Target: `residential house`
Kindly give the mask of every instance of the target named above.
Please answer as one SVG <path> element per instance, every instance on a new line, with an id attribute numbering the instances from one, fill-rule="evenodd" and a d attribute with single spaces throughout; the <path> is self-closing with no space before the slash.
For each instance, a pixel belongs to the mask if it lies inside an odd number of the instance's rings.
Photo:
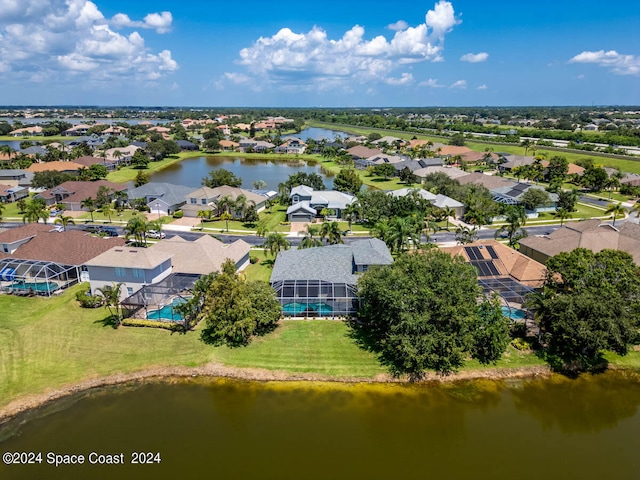
<path id="1" fill-rule="evenodd" d="M 453 256 L 459 255 L 478 270 L 478 282 L 487 297 L 497 292 L 501 299 L 507 303 L 521 305 L 524 301 L 527 294 L 542 286 L 546 273 L 544 265 L 494 240 L 480 241 L 465 245 L 440 248 Z"/>
<path id="2" fill-rule="evenodd" d="M 156 182 L 150 182 L 139 187 L 128 189 L 128 199 L 132 200 L 144 198 L 151 213 L 163 216 L 172 214 L 183 206 L 186 202 L 187 196 L 193 191 L 193 187 Z"/>
<path id="3" fill-rule="evenodd" d="M 120 246 L 114 247 L 84 263 L 87 270 L 92 294 L 96 294 L 97 289 L 121 283 L 125 287 L 121 289 L 120 296 L 121 301 L 130 296 L 145 286 L 158 283 L 170 275 L 173 271 L 171 261 L 173 254 L 165 252 L 159 249 Z"/>
<path id="4" fill-rule="evenodd" d="M 426 190 L 418 188 L 404 188 L 402 189 L 389 191 L 388 194 L 394 197 L 404 197 L 414 192 L 434 206 L 443 210 L 449 208 L 454 211 L 454 218 L 461 218 L 464 213 L 464 204 L 461 203 L 450 197 L 440 194 L 434 194 Z"/>
<path id="5" fill-rule="evenodd" d="M 7 203 L 14 202 L 23 198 L 27 198 L 29 195 L 29 191 L 28 187 L 16 186 L 0 184 L 0 203 Z"/>
<path id="6" fill-rule="evenodd" d="M 536 161 L 535 157 L 531 156 L 505 155 L 504 157 L 506 161 L 498 166 L 499 172 L 510 172 L 513 168 L 526 166 L 531 165 Z"/>
<path id="7" fill-rule="evenodd" d="M 254 193 L 248 190 L 236 187 L 222 186 L 211 188 L 203 186 L 187 194 L 186 199 L 186 203 L 182 208 L 184 216 L 189 217 L 197 217 L 199 211 L 205 210 L 216 211 L 217 202 L 224 197 L 228 197 L 235 202 L 243 194 L 248 202 L 253 202 L 257 212 L 262 211 L 265 207 L 267 199 L 263 196 Z M 237 213 L 232 210 L 232 214 L 236 217 Z"/>
<path id="8" fill-rule="evenodd" d="M 430 158 L 416 159 L 414 160 L 409 158 L 402 161 L 393 164 L 396 169 L 398 173 L 405 168 L 409 168 L 410 172 L 414 172 L 419 169 L 435 166 L 442 167 L 444 163 L 443 159 L 439 158 Z"/>
<path id="9" fill-rule="evenodd" d="M 49 295 L 85 279 L 82 264 L 116 246 L 122 247 L 126 241 L 122 238 L 104 238 L 94 237 L 78 230 L 64 230 L 55 226 L 36 223 L 32 223 L 0 232 L 0 283 L 3 289 L 11 293 L 36 293 Z"/>
<path id="10" fill-rule="evenodd" d="M 593 219 L 568 223 L 548 235 L 527 237 L 520 240 L 520 252 L 542 263 L 546 263 L 549 258 L 563 252 L 569 252 L 577 248 L 586 248 L 596 253 L 604 249 L 620 250 L 629 253 L 633 258 L 635 263 L 640 265 L 640 225 L 627 221 L 614 227 L 608 224 L 603 224 L 599 219 Z"/>
<path id="11" fill-rule="evenodd" d="M 177 140 L 176 142 L 179 147 L 184 151 L 195 151 L 199 150 L 199 146 L 192 142 L 185 140 Z"/>
<path id="12" fill-rule="evenodd" d="M 176 235 L 160 241 L 148 248 L 162 251 L 172 255 L 171 261 L 174 272 L 179 273 L 206 275 L 213 272 L 220 272 L 223 263 L 228 259 L 232 260 L 238 272 L 243 270 L 250 264 L 250 245 L 242 240 L 237 240 L 230 244 L 226 244 L 208 235 L 200 236 L 196 241 L 188 241 Z"/>
<path id="13" fill-rule="evenodd" d="M 222 149 L 222 150 L 229 151 L 234 151 L 239 148 L 239 143 L 228 140 L 220 140 L 219 142 Z"/>
<path id="14" fill-rule="evenodd" d="M 304 153 L 308 145 L 300 139 L 292 137 L 288 137 L 284 139 L 284 143 L 274 149 L 274 153 L 296 154 L 300 154 Z"/>
<path id="15" fill-rule="evenodd" d="M 100 158 L 92 156 L 83 156 L 75 159 L 73 161 L 87 168 L 93 165 L 103 165 L 109 170 L 114 170 L 116 167 L 116 162 L 108 160 L 104 158 Z"/>
<path id="16" fill-rule="evenodd" d="M 391 155 L 380 153 L 372 156 L 365 159 L 360 158 L 356 159 L 354 163 L 356 168 L 363 170 L 371 166 L 373 167 L 377 165 L 388 164 L 396 165 L 407 161 L 409 158 L 396 155 Z"/>
<path id="17" fill-rule="evenodd" d="M 47 205 L 53 205 L 59 203 L 64 203 L 68 211 L 78 211 L 87 210 L 82 205 L 83 201 L 89 198 L 96 199 L 101 186 L 109 190 L 109 196 L 112 197 L 114 192 L 119 191 L 123 191 L 127 189 L 126 185 L 102 180 L 95 181 L 71 181 L 65 182 L 53 188 L 37 194 L 36 197 L 43 198 Z"/>
<path id="18" fill-rule="evenodd" d="M 378 149 L 369 148 L 361 145 L 357 145 L 350 148 L 346 152 L 355 160 L 362 159 L 366 159 L 371 157 L 375 155 L 379 155 L 382 154 L 382 150 Z"/>
<path id="19" fill-rule="evenodd" d="M 0 183 L 7 185 L 16 186 L 20 186 L 29 187 L 33 179 L 34 173 L 26 170 L 16 169 L 0 169 Z"/>
<path id="20" fill-rule="evenodd" d="M 257 152 L 266 152 L 271 150 L 275 148 L 275 144 L 268 142 L 249 139 L 240 139 L 239 146 L 240 150 L 245 152 L 250 151 Z"/>
<path id="21" fill-rule="evenodd" d="M 449 178 L 457 180 L 467 175 L 467 173 L 460 169 L 455 167 L 437 166 L 429 166 L 412 171 L 419 181 L 424 182 L 427 176 L 436 173 L 442 173 L 448 176 Z"/>
<path id="22" fill-rule="evenodd" d="M 33 136 L 42 135 L 43 130 L 41 126 L 36 125 L 34 126 L 26 127 L 14 130 L 8 133 L 9 135 L 14 137 L 27 136 Z"/>
<path id="23" fill-rule="evenodd" d="M 293 187 L 289 196 L 292 204 L 287 210 L 287 217 L 289 221 L 294 222 L 304 221 L 305 222 L 311 222 L 326 209 L 331 212 L 327 217 L 334 218 L 342 218 L 342 213 L 344 209 L 355 201 L 355 197 L 345 193 L 332 190 L 330 191 L 315 191 L 310 187 L 303 185 Z"/>
<path id="24" fill-rule="evenodd" d="M 359 274 L 366 271 L 373 266 L 391 264 L 393 259 L 386 245 L 380 239 L 354 240 L 348 245 L 332 245 L 307 249 L 289 250 L 280 252 L 276 259 L 270 281 L 277 294 L 285 316 L 330 317 L 353 315 L 357 310 L 357 300 L 356 285 Z"/>
<path id="25" fill-rule="evenodd" d="M 31 146 L 27 148 L 23 149 L 20 150 L 20 153 L 32 157 L 37 157 L 39 158 L 44 156 L 48 154 L 49 152 L 47 148 L 43 146 L 35 145 L 37 146 Z"/>
<path id="26" fill-rule="evenodd" d="M 77 124 L 68 129 L 63 132 L 63 135 L 68 136 L 82 136 L 86 135 L 89 129 L 92 128 L 92 125 L 84 124 Z"/>
<path id="27" fill-rule="evenodd" d="M 27 171 L 34 173 L 34 174 L 39 172 L 48 171 L 66 172 L 76 174 L 80 168 L 84 168 L 84 166 L 74 162 L 70 161 L 53 161 L 51 162 L 34 163 L 27 168 Z"/>

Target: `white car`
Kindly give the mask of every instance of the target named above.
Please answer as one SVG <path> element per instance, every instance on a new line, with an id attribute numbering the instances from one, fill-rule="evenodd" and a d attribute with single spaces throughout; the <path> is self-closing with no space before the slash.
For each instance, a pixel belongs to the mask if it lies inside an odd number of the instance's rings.
<path id="1" fill-rule="evenodd" d="M 149 230 L 146 235 L 146 236 L 150 238 L 163 239 L 167 236 L 166 235 L 165 233 L 154 230 Z"/>

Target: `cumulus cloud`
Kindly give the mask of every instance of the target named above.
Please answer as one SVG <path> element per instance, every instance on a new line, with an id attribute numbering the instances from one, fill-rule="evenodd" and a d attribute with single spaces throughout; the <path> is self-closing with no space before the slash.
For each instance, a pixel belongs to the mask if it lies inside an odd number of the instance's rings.
<path id="1" fill-rule="evenodd" d="M 489 55 L 485 52 L 482 52 L 477 54 L 469 53 L 462 55 L 460 58 L 461 61 L 472 63 L 476 63 L 483 62 L 487 60 Z"/>
<path id="2" fill-rule="evenodd" d="M 467 88 L 467 84 L 466 80 L 459 80 L 455 82 L 448 88 L 455 89 L 465 89 Z"/>
<path id="3" fill-rule="evenodd" d="M 429 78 L 429 79 L 425 81 L 421 81 L 418 85 L 418 86 L 422 87 L 441 88 L 445 86 L 440 84 L 439 84 L 437 80 L 432 78 Z"/>
<path id="4" fill-rule="evenodd" d="M 128 15 L 123 13 L 119 13 L 113 16 L 110 23 L 117 28 L 129 27 L 150 29 L 154 29 L 157 33 L 162 34 L 170 32 L 173 20 L 171 12 L 166 11 L 158 13 L 150 13 L 144 17 L 143 21 L 132 21 Z"/>
<path id="5" fill-rule="evenodd" d="M 458 22 L 452 4 L 445 0 L 441 0 L 425 15 L 425 22 L 412 27 L 402 20 L 387 26 L 396 32 L 390 38 L 380 35 L 366 39 L 364 26 L 355 25 L 339 38 L 330 39 L 325 30 L 318 26 L 305 33 L 297 33 L 286 27 L 269 37 L 260 37 L 250 46 L 242 49 L 236 63 L 246 68 L 251 75 L 261 78 L 261 82 L 281 85 L 311 85 L 317 88 L 337 87 L 353 88 L 353 84 L 377 82 L 393 85 L 405 85 L 414 81 L 411 74 L 398 72 L 404 65 L 428 61 L 443 61 L 444 37 Z"/>
<path id="6" fill-rule="evenodd" d="M 81 73 L 85 81 L 97 80 L 124 81 L 132 79 L 145 80 L 156 80 L 178 69 L 178 65 L 168 49 L 155 54 L 146 47 L 143 37 L 136 31 L 124 35 L 113 30 L 114 26 L 125 26 L 127 14 L 118 14 L 109 22 L 94 3 L 88 0 L 0 0 L 0 55 L 4 70 L 12 72 L 6 79 L 37 81 L 44 78 L 61 80 L 70 79 Z M 127 20 L 130 26 L 154 29 L 159 32 L 169 31 L 172 19 L 168 11 L 160 14 L 150 14 L 145 17 L 143 26 Z"/>
<path id="7" fill-rule="evenodd" d="M 405 29 L 409 26 L 407 22 L 403 20 L 398 20 L 398 21 L 388 25 L 387 28 L 394 31 L 400 31 Z"/>
<path id="8" fill-rule="evenodd" d="M 479 90 L 486 90 L 488 88 L 486 84 L 483 84 L 479 86 L 476 88 Z"/>
<path id="9" fill-rule="evenodd" d="M 569 60 L 569 63 L 590 63 L 609 68 L 614 73 L 620 75 L 640 75 L 640 56 L 628 55 L 620 54 L 614 50 L 606 51 L 600 50 L 598 51 L 585 51 L 575 56 Z"/>

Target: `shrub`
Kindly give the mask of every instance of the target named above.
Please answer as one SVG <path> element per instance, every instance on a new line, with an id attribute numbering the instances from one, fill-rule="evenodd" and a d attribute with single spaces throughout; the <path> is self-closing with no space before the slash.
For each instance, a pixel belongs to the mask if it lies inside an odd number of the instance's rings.
<path id="1" fill-rule="evenodd" d="M 83 290 L 76 293 L 76 299 L 80 304 L 81 308 L 97 308 L 102 306 L 104 298 L 99 295 L 90 295 L 87 288 Z"/>
<path id="2" fill-rule="evenodd" d="M 166 322 L 156 321 L 137 319 L 124 319 L 121 325 L 135 327 L 140 327 L 159 328 L 166 329 L 172 331 L 183 331 L 183 327 L 182 323 L 172 322 Z"/>
<path id="3" fill-rule="evenodd" d="M 258 257 L 254 256 L 250 256 L 250 262 L 251 264 L 255 264 L 258 263 L 259 259 Z"/>
<path id="4" fill-rule="evenodd" d="M 183 212 L 182 210 L 178 210 L 174 212 L 172 216 L 176 219 L 183 218 Z"/>
<path id="5" fill-rule="evenodd" d="M 521 338 L 517 338 L 511 341 L 511 345 L 515 348 L 520 351 L 526 351 L 531 350 L 531 344 L 523 339 Z"/>

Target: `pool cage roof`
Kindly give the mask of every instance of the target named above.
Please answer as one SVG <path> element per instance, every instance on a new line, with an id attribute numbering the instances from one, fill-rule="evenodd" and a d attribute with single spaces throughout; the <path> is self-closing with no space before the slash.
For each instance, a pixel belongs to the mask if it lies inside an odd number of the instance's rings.
<path id="1" fill-rule="evenodd" d="M 189 294 L 195 283 L 199 279 L 201 275 L 197 274 L 191 274 L 175 273 L 170 275 L 159 283 L 145 286 L 132 295 L 121 302 L 122 307 L 130 310 L 134 310 L 152 305 L 164 305 L 172 296 Z"/>
<path id="2" fill-rule="evenodd" d="M 534 289 L 520 283 L 509 277 L 482 277 L 478 279 L 478 284 L 482 287 L 485 295 L 490 295 L 494 292 L 498 293 L 503 299 L 510 303 L 522 304 L 525 300 L 525 296 L 529 293 L 534 291 Z"/>
<path id="3" fill-rule="evenodd" d="M 72 265 L 67 265 L 49 261 L 29 260 L 13 258 L 0 259 L 0 281 L 9 281 L 29 279 L 53 280 L 77 269 L 77 267 Z"/>

